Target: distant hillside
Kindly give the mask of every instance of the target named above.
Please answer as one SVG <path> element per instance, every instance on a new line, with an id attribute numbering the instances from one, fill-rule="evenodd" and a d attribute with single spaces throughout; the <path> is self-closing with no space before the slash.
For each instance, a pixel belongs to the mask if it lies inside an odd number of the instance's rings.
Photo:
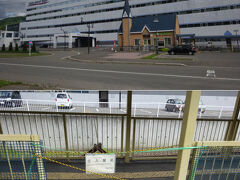
<path id="1" fill-rule="evenodd" d="M 8 18 L 0 20 L 0 30 L 5 30 L 6 25 L 16 24 L 21 22 L 24 21 L 25 21 L 25 17 L 10 17 L 12 18 Z"/>

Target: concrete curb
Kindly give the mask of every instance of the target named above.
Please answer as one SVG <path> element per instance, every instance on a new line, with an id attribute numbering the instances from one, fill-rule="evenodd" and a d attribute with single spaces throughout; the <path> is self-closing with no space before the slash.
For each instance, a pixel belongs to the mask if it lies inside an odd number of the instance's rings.
<path id="1" fill-rule="evenodd" d="M 107 63 L 114 64 L 131 64 L 146 65 L 156 65 L 171 66 L 187 66 L 187 65 L 180 63 L 166 63 L 144 62 L 135 62 L 121 61 L 115 60 L 117 61 L 111 60 L 108 61 L 104 60 L 99 61 L 87 60 L 81 60 L 74 58 L 70 56 L 66 56 L 68 57 L 64 57 L 61 59 L 66 59 L 79 62 L 96 63 L 103 64 Z"/>

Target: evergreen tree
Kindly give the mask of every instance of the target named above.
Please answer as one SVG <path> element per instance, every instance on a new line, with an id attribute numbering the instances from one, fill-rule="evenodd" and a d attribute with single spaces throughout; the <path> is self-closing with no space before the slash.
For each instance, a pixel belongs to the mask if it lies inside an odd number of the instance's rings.
<path id="1" fill-rule="evenodd" d="M 5 44 L 3 44 L 2 49 L 2 51 L 5 51 L 6 49 Z"/>
<path id="2" fill-rule="evenodd" d="M 15 52 L 18 52 L 19 51 L 19 47 L 17 43 L 15 46 Z"/>
<path id="3" fill-rule="evenodd" d="M 34 42 L 33 41 L 32 50 L 30 51 L 35 52 L 36 52 L 36 46 Z"/>
<path id="4" fill-rule="evenodd" d="M 11 42 L 9 45 L 8 51 L 13 51 L 13 46 Z"/>
<path id="5" fill-rule="evenodd" d="M 27 52 L 28 51 L 27 44 L 28 43 L 24 42 L 23 47 L 23 52 Z"/>

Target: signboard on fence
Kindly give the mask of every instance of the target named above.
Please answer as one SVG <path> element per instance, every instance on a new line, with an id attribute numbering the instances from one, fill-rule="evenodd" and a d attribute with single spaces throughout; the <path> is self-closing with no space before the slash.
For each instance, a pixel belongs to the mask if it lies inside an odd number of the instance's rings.
<path id="1" fill-rule="evenodd" d="M 90 172 L 99 173 L 107 174 L 108 173 L 115 173 L 116 161 L 116 155 L 114 154 L 86 154 L 85 158 L 86 164 L 86 171 L 88 171 L 87 174 L 90 174 Z"/>

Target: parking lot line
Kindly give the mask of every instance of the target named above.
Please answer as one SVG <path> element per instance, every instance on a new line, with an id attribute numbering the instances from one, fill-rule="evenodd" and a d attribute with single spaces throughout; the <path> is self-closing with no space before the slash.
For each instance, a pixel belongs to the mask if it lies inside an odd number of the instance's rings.
<path id="1" fill-rule="evenodd" d="M 145 113 L 152 114 L 152 112 L 150 111 L 139 109 L 139 111 L 141 111 Z"/>
<path id="2" fill-rule="evenodd" d="M 76 109 L 75 107 L 74 107 L 69 110 L 72 111 Z"/>

